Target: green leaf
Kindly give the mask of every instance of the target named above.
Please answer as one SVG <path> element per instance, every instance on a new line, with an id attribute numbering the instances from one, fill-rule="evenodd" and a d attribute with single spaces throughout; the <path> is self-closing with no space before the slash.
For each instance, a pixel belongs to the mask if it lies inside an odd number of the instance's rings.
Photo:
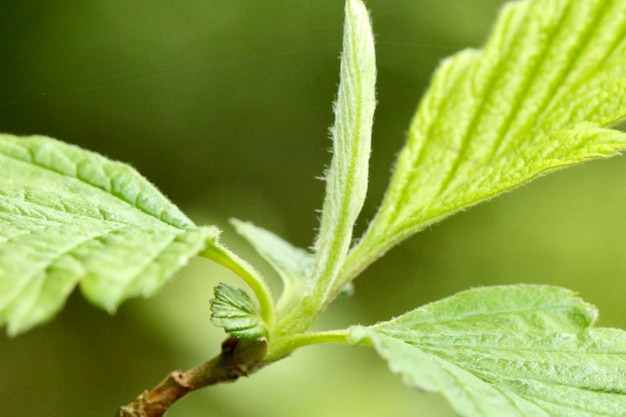
<path id="1" fill-rule="evenodd" d="M 314 245 L 315 259 L 310 279 L 311 285 L 300 303 L 284 317 L 277 327 L 276 334 L 281 335 L 294 334 L 305 330 L 326 306 L 345 288 L 348 281 L 340 281 L 340 273 L 352 242 L 353 227 L 362 208 L 367 189 L 369 156 L 371 148 L 371 135 L 375 105 L 375 87 L 376 75 L 374 41 L 368 12 L 361 0 L 346 0 L 339 89 L 334 107 L 335 121 L 331 131 L 333 143 L 333 157 L 326 175 L 326 191 L 321 215 L 320 230 Z"/>
<path id="2" fill-rule="evenodd" d="M 61 308 L 69 294 L 78 283 L 90 302 L 112 312 L 124 299 L 139 295 L 148 296 L 157 290 L 192 257 L 217 238 L 218 229 L 197 227 L 144 178 L 129 166 L 50 138 L 38 136 L 23 138 L 0 134 L 0 276 L 0 324 L 8 323 L 8 333 L 16 334 L 48 319 Z"/>
<path id="3" fill-rule="evenodd" d="M 512 2 L 505 5 L 484 50 L 466 50 L 444 61 L 435 74 L 430 88 L 422 100 L 411 126 L 407 143 L 400 155 L 390 185 L 378 214 L 356 252 L 351 257 L 345 275 L 354 275 L 396 243 L 448 215 L 513 188 L 549 171 L 588 160 L 613 156 L 626 147 L 626 134 L 609 128 L 626 116 L 626 0 L 531 0 Z"/>
<path id="4" fill-rule="evenodd" d="M 277 305 L 279 311 L 288 311 L 301 299 L 309 285 L 311 273 L 315 259 L 314 255 L 302 249 L 293 246 L 288 242 L 276 235 L 251 223 L 232 220 L 233 225 L 238 233 L 251 243 L 255 249 L 279 274 L 283 283 L 283 291 Z"/>
<path id="5" fill-rule="evenodd" d="M 463 417 L 562 417 L 623 416 L 626 408 L 626 331 L 591 327 L 597 315 L 595 308 L 585 303 L 570 291 L 556 287 L 533 285 L 521 285 L 472 289 L 419 308 L 392 320 L 369 327 L 357 326 L 350 329 L 352 342 L 356 344 L 371 344 L 388 363 L 391 370 L 402 375 L 407 384 L 424 390 L 443 393 Z"/>
<path id="6" fill-rule="evenodd" d="M 211 309 L 213 313 L 211 319 L 212 323 L 219 327 L 223 327 L 225 331 L 234 337 L 244 340 L 254 340 L 266 335 L 267 332 L 262 319 L 257 309 L 249 296 L 243 290 L 221 283 L 215 287 L 215 299 L 211 300 Z"/>
<path id="7" fill-rule="evenodd" d="M 374 42 L 368 13 L 361 0 L 348 0 L 346 4 L 339 88 L 337 100 L 334 106 L 335 122 L 331 130 L 333 142 L 333 156 L 330 167 L 326 175 L 327 184 L 321 219 L 320 231 L 315 245 L 316 259 L 312 277 L 320 294 L 316 294 L 316 299 L 325 298 L 342 265 L 351 243 L 353 226 L 361 210 L 366 195 L 368 176 L 368 164 L 371 146 L 371 135 L 375 105 L 375 84 L 376 76 Z"/>

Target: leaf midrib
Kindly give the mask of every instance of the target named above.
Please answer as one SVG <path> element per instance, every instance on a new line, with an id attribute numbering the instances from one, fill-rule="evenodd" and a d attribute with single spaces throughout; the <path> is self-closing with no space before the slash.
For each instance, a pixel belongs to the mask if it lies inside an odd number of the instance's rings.
<path id="1" fill-rule="evenodd" d="M 452 317 L 443 319 L 439 318 L 434 318 L 431 320 L 422 320 L 410 324 L 414 325 L 447 323 L 458 321 L 463 321 L 473 319 L 477 319 L 506 314 L 512 314 L 525 313 L 537 311 L 572 310 L 572 305 L 564 305 L 560 303 L 546 303 L 535 307 L 512 309 L 497 309 L 486 312 L 481 312 L 462 314 Z M 395 324 L 401 326 L 410 320 L 400 321 L 400 319 L 396 319 L 381 324 L 372 326 L 374 329 L 387 326 L 391 324 Z M 585 305 L 578 305 L 577 308 L 581 308 Z M 590 326 L 586 325 L 585 328 Z"/>

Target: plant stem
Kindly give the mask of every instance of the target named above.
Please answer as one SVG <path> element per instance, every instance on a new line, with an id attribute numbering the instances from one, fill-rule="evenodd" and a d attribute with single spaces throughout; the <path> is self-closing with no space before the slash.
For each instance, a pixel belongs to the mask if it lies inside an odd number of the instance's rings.
<path id="1" fill-rule="evenodd" d="M 282 337 L 271 343 L 269 353 L 265 359 L 266 362 L 272 362 L 281 359 L 296 349 L 303 347 L 317 344 L 332 343 L 339 343 L 344 344 L 348 343 L 348 330 L 346 329 L 339 330 L 298 334 L 291 336 Z"/>
<path id="2" fill-rule="evenodd" d="M 408 235 L 398 234 L 390 235 L 389 231 L 383 240 L 376 237 L 377 229 L 370 227 L 355 246 L 351 250 L 346 258 L 342 268 L 330 292 L 331 300 L 349 283 L 353 281 L 358 275 L 370 265 L 385 254 L 391 248 L 409 236 Z M 377 218 L 371 222 L 375 223 Z"/>
<path id="3" fill-rule="evenodd" d="M 269 286 L 259 272 L 250 264 L 233 253 L 223 246 L 215 244 L 216 245 L 210 245 L 198 255 L 212 260 L 227 268 L 244 280 L 254 293 L 260 305 L 260 313 L 268 328 L 272 328 L 275 318 L 275 309 L 271 291 Z"/>
<path id="4" fill-rule="evenodd" d="M 171 372 L 163 381 L 150 391 L 145 391 L 129 404 L 121 407 L 116 413 L 114 417 L 163 417 L 171 405 L 191 391 L 215 384 L 235 381 L 240 377 L 252 374 L 267 364 L 263 360 L 267 353 L 267 342 L 263 339 L 252 341 L 243 341 L 233 338 L 228 338 L 222 345 L 222 351 L 218 356 L 186 372 L 176 371 Z"/>

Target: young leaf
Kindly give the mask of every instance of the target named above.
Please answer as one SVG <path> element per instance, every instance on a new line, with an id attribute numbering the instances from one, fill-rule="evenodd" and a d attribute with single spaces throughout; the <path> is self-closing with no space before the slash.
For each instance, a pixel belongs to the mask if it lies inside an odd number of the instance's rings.
<path id="1" fill-rule="evenodd" d="M 244 291 L 221 282 L 215 289 L 215 299 L 211 300 L 211 307 L 212 313 L 211 320 L 213 324 L 219 327 L 223 327 L 227 333 L 234 337 L 244 340 L 254 340 L 266 335 L 266 329 L 262 319 L 257 309 L 248 295 Z"/>
<path id="2" fill-rule="evenodd" d="M 283 283 L 283 291 L 277 305 L 278 311 L 287 311 L 300 301 L 310 283 L 311 272 L 315 261 L 314 255 L 302 249 L 293 246 L 278 236 L 251 223 L 234 220 L 232 222 L 237 232 L 252 244 L 256 250 L 279 274 Z"/>
<path id="3" fill-rule="evenodd" d="M 393 177 L 379 212 L 356 251 L 351 255 L 344 275 L 353 276 L 397 242 L 452 213 L 508 190 L 551 170 L 591 159 L 613 156 L 626 146 L 626 134 L 609 128 L 626 116 L 626 0 L 528 0 L 508 3 L 504 8 L 484 49 L 464 51 L 444 61 L 435 74 L 431 87 L 424 97 L 411 125 L 407 144 L 400 154 Z"/>
<path id="4" fill-rule="evenodd" d="M 626 409 L 626 331 L 591 327 L 597 315 L 595 308 L 585 303 L 568 290 L 549 286 L 519 285 L 504 287 L 491 287 L 469 290 L 422 307 L 392 320 L 369 327 L 358 326 L 351 328 L 352 343 L 371 344 L 388 363 L 391 370 L 402 375 L 407 384 L 429 391 L 439 392 L 446 396 L 456 410 L 464 417 L 509 417 L 623 416 Z"/>
<path id="5" fill-rule="evenodd" d="M 317 258 L 313 273 L 313 281 L 334 279 L 350 246 L 353 226 L 360 212 L 366 195 L 368 176 L 368 163 L 371 145 L 371 134 L 375 104 L 375 80 L 376 76 L 374 46 L 368 12 L 360 0 L 347 0 L 346 5 L 346 15 L 344 29 L 343 51 L 341 61 L 340 82 L 337 100 L 334 106 L 335 116 L 335 123 L 331 130 L 333 142 L 333 156 L 330 168 L 326 175 L 327 184 L 319 235 L 315 245 Z M 324 284 L 317 286 L 325 291 Z"/>
<path id="6" fill-rule="evenodd" d="M 345 16 L 338 97 L 334 105 L 335 122 L 331 130 L 333 145 L 333 156 L 330 167 L 326 175 L 326 189 L 321 218 L 320 230 L 314 246 L 316 256 L 311 277 L 311 292 L 305 295 L 301 303 L 282 322 L 277 333 L 292 334 L 304 330 L 332 299 L 345 287 L 346 282 L 336 288 L 335 283 L 342 268 L 352 241 L 353 228 L 362 207 L 367 189 L 369 156 L 371 147 L 371 134 L 375 104 L 375 84 L 376 74 L 373 36 L 368 12 L 361 0 L 346 0 Z"/>
<path id="7" fill-rule="evenodd" d="M 139 295 L 148 296 L 154 292 L 192 257 L 217 238 L 218 229 L 197 227 L 144 178 L 129 166 L 50 138 L 38 136 L 23 138 L 0 134 L 0 275 L 0 324 L 8 323 L 8 332 L 13 335 L 48 319 L 61 308 L 68 295 L 77 284 L 91 302 L 111 312 L 125 299 Z"/>

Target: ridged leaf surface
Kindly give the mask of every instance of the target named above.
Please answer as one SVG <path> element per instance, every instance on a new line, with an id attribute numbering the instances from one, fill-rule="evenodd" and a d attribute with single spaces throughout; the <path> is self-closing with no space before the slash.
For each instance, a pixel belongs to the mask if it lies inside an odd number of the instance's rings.
<path id="1" fill-rule="evenodd" d="M 61 308 L 70 292 L 79 284 L 89 301 L 112 312 L 124 299 L 139 295 L 147 296 L 159 289 L 177 270 L 217 237 L 218 229 L 197 227 L 141 175 L 128 165 L 110 160 L 100 155 L 46 137 L 36 136 L 23 138 L 0 134 L 0 273 L 0 324 L 8 324 L 8 332 L 14 335 L 48 319 Z"/>
<path id="2" fill-rule="evenodd" d="M 626 116 L 626 0 L 530 0 L 511 2 L 504 7 L 484 49 L 463 51 L 445 60 L 437 70 L 412 122 L 407 143 L 400 155 L 391 182 L 380 210 L 350 263 L 347 273 L 360 269 L 364 258 L 369 262 L 403 239 L 446 216 L 524 183 L 548 171 L 593 159 L 613 156 L 626 147 L 626 134 L 610 128 Z"/>
<path id="3" fill-rule="evenodd" d="M 358 326 L 351 329 L 352 343 L 372 345 L 388 363 L 391 370 L 403 376 L 408 385 L 445 395 L 459 414 L 465 417 L 620 417 L 626 414 L 626 331 L 591 327 L 597 315 L 595 308 L 585 303 L 568 290 L 550 286 L 520 285 L 504 287 L 491 287 L 469 290 L 422 307 L 392 320 L 369 327 Z"/>

